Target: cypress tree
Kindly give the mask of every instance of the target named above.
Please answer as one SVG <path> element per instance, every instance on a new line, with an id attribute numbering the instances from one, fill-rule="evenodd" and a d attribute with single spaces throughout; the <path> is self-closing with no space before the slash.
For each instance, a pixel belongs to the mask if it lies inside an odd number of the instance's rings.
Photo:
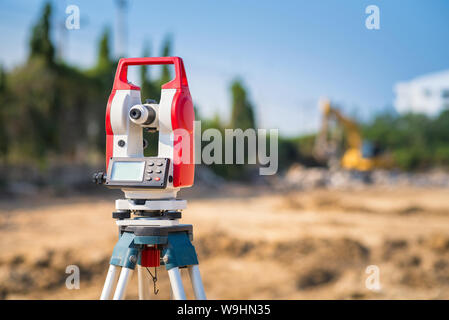
<path id="1" fill-rule="evenodd" d="M 55 50 L 50 38 L 51 20 L 50 22 L 52 10 L 50 3 L 46 3 L 44 7 L 42 16 L 32 30 L 32 35 L 30 41 L 30 58 L 38 56 L 40 57 L 44 57 L 45 61 L 51 65 L 54 61 L 54 56 Z"/>
<path id="2" fill-rule="evenodd" d="M 247 93 L 245 88 L 240 80 L 236 80 L 231 84 L 232 104 L 231 122 L 230 126 L 235 129 L 239 128 L 243 130 L 256 127 L 255 123 L 253 107 L 247 97 Z"/>
<path id="3" fill-rule="evenodd" d="M 173 55 L 172 54 L 172 40 L 171 36 L 166 36 L 163 43 L 163 47 L 162 49 L 161 56 L 165 57 Z M 169 65 L 165 65 L 161 67 L 163 68 L 162 69 L 160 81 L 160 85 L 162 85 L 172 80 L 172 76 L 170 71 L 170 67 Z"/>

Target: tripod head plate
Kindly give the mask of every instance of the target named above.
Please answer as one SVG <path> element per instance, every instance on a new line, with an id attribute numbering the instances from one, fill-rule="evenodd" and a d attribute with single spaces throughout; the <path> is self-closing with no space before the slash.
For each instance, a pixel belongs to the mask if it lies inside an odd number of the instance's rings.
<path id="1" fill-rule="evenodd" d="M 116 199 L 116 210 L 138 210 L 142 211 L 163 210 L 184 210 L 187 206 L 187 201 L 179 199 L 157 200 L 146 200 L 142 205 L 142 201 L 137 203 L 131 199 Z"/>

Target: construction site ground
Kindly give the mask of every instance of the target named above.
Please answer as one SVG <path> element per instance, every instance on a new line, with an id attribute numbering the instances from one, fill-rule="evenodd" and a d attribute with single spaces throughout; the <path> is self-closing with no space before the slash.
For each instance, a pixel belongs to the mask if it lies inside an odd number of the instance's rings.
<path id="1" fill-rule="evenodd" d="M 214 299 L 449 299 L 449 188 L 398 187 L 390 188 L 374 186 L 352 189 L 331 190 L 322 188 L 273 192 L 271 188 L 229 184 L 225 184 L 213 190 L 194 188 L 182 195 L 189 200 L 188 209 L 184 211 L 182 221 L 194 225 L 194 244 L 198 253 L 201 271 L 208 298 Z M 0 203 L 0 299 L 98 299 L 105 278 L 109 258 L 117 237 L 117 228 L 111 216 L 114 206 L 114 199 L 121 194 L 107 191 L 98 194 L 61 197 L 49 194 L 2 199 Z M 66 289 L 66 267 L 73 264 L 80 268 L 80 289 Z M 168 277 L 164 269 L 159 268 L 157 285 L 161 292 L 154 299 L 169 299 Z M 372 270 L 379 270 L 380 289 L 376 290 L 366 284 Z M 137 299 L 137 283 L 135 274 L 129 287 L 127 298 Z M 187 275 L 183 269 L 184 282 L 191 298 Z"/>

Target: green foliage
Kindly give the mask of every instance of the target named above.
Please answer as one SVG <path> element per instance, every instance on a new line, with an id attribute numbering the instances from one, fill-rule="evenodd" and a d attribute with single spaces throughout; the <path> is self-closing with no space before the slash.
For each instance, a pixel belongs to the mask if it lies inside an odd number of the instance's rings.
<path id="1" fill-rule="evenodd" d="M 153 99 L 159 102 L 160 98 L 160 80 L 154 81 L 149 77 L 148 72 L 148 66 L 144 65 L 140 67 L 141 89 L 141 95 L 143 99 Z M 150 57 L 151 55 L 150 50 L 148 44 L 146 44 L 143 51 L 142 56 L 145 57 Z"/>
<path id="2" fill-rule="evenodd" d="M 111 57 L 110 48 L 110 32 L 107 27 L 103 32 L 99 42 L 98 54 L 97 58 L 97 62 L 95 70 L 98 74 L 106 74 L 110 75 L 111 71 L 115 68 L 115 63 Z"/>
<path id="3" fill-rule="evenodd" d="M 315 134 L 309 134 L 300 137 L 296 139 L 291 140 L 295 141 L 298 148 L 301 153 L 305 155 L 312 155 L 314 149 L 316 136 Z"/>
<path id="4" fill-rule="evenodd" d="M 57 124 L 51 115 L 57 115 L 59 106 L 57 105 L 58 97 L 58 90 L 56 89 L 58 85 L 57 73 L 55 68 L 48 68 L 44 58 L 37 58 L 30 60 L 23 66 L 15 70 L 11 73 L 10 78 L 11 101 L 5 106 L 7 114 L 8 122 L 6 125 L 8 132 L 8 136 L 16 138 L 10 140 L 13 159 L 20 159 L 21 156 L 39 159 L 43 157 L 46 151 L 56 150 L 56 145 L 57 135 L 56 128 Z"/>
<path id="5" fill-rule="evenodd" d="M 81 76 L 86 78 L 87 83 L 89 83 L 89 88 L 82 87 L 87 90 L 86 95 L 91 100 L 96 101 L 96 105 L 91 107 L 88 111 L 89 115 L 88 119 L 83 120 L 88 123 L 89 132 L 88 141 L 88 145 L 92 146 L 101 151 L 105 149 L 105 139 L 104 134 L 105 130 L 104 121 L 105 109 L 106 103 L 110 93 L 114 79 L 115 71 L 118 62 L 113 58 L 111 52 L 111 34 L 109 28 L 105 28 L 100 36 L 97 47 L 97 60 L 94 67 L 82 73 Z"/>
<path id="6" fill-rule="evenodd" d="M 6 73 L 2 65 L 0 65 L 0 93 L 1 93 L 5 92 L 6 88 Z"/>
<path id="7" fill-rule="evenodd" d="M 15 69 L 7 75 L 2 71 L 0 75 L 0 102 L 1 106 L 0 117 L 0 154 L 5 155 L 8 161 L 16 164 L 23 163 L 43 165 L 56 156 L 61 160 L 76 161 L 86 161 L 86 154 L 104 150 L 104 114 L 105 106 L 112 82 L 115 69 L 115 64 L 109 56 L 109 33 L 105 32 L 100 41 L 98 61 L 94 68 L 85 72 L 53 60 L 54 48 L 50 38 L 51 6 L 47 4 L 37 24 L 33 28 L 30 43 L 30 57 L 25 64 Z"/>
<path id="8" fill-rule="evenodd" d="M 0 159 L 4 159 L 8 151 L 9 144 L 8 137 L 6 130 L 6 113 L 5 115 L 6 108 L 0 108 Z M 0 106 L 6 106 L 8 100 L 6 96 L 7 88 L 6 77 L 6 73 L 3 67 L 4 66 L 0 66 Z"/>
<path id="9" fill-rule="evenodd" d="M 86 75 L 88 76 L 96 82 L 99 90 L 104 90 L 104 97 L 107 98 L 114 79 L 115 70 L 118 61 L 114 60 L 111 54 L 110 44 L 110 40 L 111 36 L 108 28 L 105 28 L 102 34 L 98 43 L 97 54 L 97 61 L 95 66 L 91 69 L 86 71 Z"/>
<path id="10" fill-rule="evenodd" d="M 389 150 L 392 154 L 395 162 L 400 169 L 407 170 L 426 169 L 436 165 L 445 167 L 449 166 L 449 145 L 448 141 L 449 133 L 449 109 L 441 113 L 438 117 L 434 118 L 429 117 L 423 114 L 417 114 L 411 113 L 399 116 L 394 116 L 389 114 L 377 116 L 371 123 L 364 125 L 363 130 L 364 138 L 375 142 L 383 149 Z"/>
<path id="11" fill-rule="evenodd" d="M 96 106 L 101 102 L 104 106 L 104 101 L 101 93 L 95 90 L 95 83 L 77 70 L 63 65 L 59 65 L 49 68 L 44 60 L 36 58 L 29 61 L 23 66 L 13 71 L 9 77 L 9 102 L 3 106 L 8 120 L 5 126 L 9 137 L 15 137 L 9 140 L 10 146 L 10 159 L 15 162 L 23 162 L 27 159 L 41 161 L 51 154 L 61 154 L 74 159 L 78 150 L 88 148 L 89 135 L 100 135 L 99 131 L 92 132 L 91 128 L 99 123 L 104 122 L 104 108 L 100 120 L 99 113 L 95 114 Z M 100 133 L 104 140 L 104 131 Z M 93 144 L 92 148 L 98 147 Z"/>
<path id="12" fill-rule="evenodd" d="M 279 138 L 279 148 L 278 153 L 279 165 L 279 169 L 282 170 L 287 168 L 295 163 L 300 163 L 306 166 L 319 166 L 319 164 L 313 156 L 313 151 L 315 140 L 316 135 L 312 134 L 313 135 L 306 135 L 298 137 L 290 138 Z"/>
<path id="13" fill-rule="evenodd" d="M 256 128 L 252 106 L 248 99 L 246 90 L 240 80 L 235 80 L 231 85 L 232 108 L 231 121 L 227 128 L 240 129 L 244 130 L 251 128 Z M 245 180 L 250 178 L 251 166 L 246 164 L 236 164 L 236 155 L 237 151 L 236 146 L 236 140 L 234 137 L 233 146 L 233 150 L 234 164 L 230 164 L 212 165 L 211 168 L 218 174 L 228 179 Z M 213 126 L 221 131 L 223 139 L 223 147 L 222 154 L 225 154 L 224 150 L 225 128 L 217 114 L 206 126 Z M 244 150 L 248 150 L 247 141 L 243 144 L 245 145 Z"/>
<path id="14" fill-rule="evenodd" d="M 210 169 L 216 174 L 224 178 L 232 180 L 244 180 L 248 178 L 247 166 L 243 165 L 228 165 L 224 163 L 225 161 L 224 157 L 225 153 L 225 130 L 228 126 L 224 123 L 223 123 L 218 114 L 215 114 L 215 116 L 209 119 L 201 119 L 201 136 L 203 132 L 209 129 L 215 129 L 219 131 L 221 135 L 222 139 L 221 149 L 222 159 L 222 164 L 216 164 L 214 163 L 209 165 Z M 214 141 L 202 141 L 201 146 L 202 150 L 204 150 L 205 146 Z M 235 140 L 234 142 L 234 160 L 235 158 Z M 196 116 L 196 120 L 198 120 L 198 116 Z"/>
<path id="15" fill-rule="evenodd" d="M 163 65 L 159 84 L 159 87 L 173 79 L 170 70 L 170 66 L 168 65 Z M 171 56 L 172 52 L 172 38 L 171 36 L 167 36 L 164 40 L 161 55 L 162 56 L 164 57 Z"/>
<path id="16" fill-rule="evenodd" d="M 50 3 L 47 3 L 44 7 L 42 16 L 34 27 L 33 26 L 30 42 L 30 58 L 37 57 L 44 57 L 45 62 L 50 64 L 53 63 L 54 55 L 55 50 L 50 38 L 50 30 L 51 26 L 50 21 L 52 9 Z"/>
<path id="17" fill-rule="evenodd" d="M 231 84 L 232 104 L 232 110 L 230 127 L 235 129 L 238 128 L 245 130 L 249 128 L 256 128 L 254 115 L 253 108 L 252 104 L 248 101 L 246 90 L 240 80 L 236 80 Z"/>
<path id="18" fill-rule="evenodd" d="M 448 144 L 449 132 L 449 110 L 444 110 L 439 116 L 439 117 L 434 120 L 431 124 L 429 130 L 432 136 L 432 141 L 431 143 L 436 146 L 444 146 Z"/>
<path id="19" fill-rule="evenodd" d="M 436 147 L 434 161 L 436 165 L 445 166 L 447 166 L 449 163 L 449 145 L 441 145 Z"/>

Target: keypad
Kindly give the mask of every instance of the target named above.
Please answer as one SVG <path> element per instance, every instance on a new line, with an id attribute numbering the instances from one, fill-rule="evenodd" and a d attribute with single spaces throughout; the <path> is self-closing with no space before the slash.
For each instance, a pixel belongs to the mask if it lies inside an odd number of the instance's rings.
<path id="1" fill-rule="evenodd" d="M 166 185 L 168 172 L 168 167 L 169 159 L 161 158 L 146 158 L 146 164 L 144 181 L 148 186 L 157 187 L 162 187 Z"/>

